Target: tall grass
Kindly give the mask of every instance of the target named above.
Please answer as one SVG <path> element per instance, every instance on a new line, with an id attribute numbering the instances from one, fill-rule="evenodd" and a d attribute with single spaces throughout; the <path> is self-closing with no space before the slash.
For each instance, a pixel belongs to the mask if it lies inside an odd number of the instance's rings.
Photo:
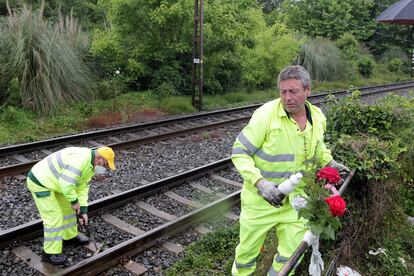
<path id="1" fill-rule="evenodd" d="M 43 19 L 44 1 L 42 1 L 41 7 L 36 12 L 24 4 L 20 10 L 13 10 L 8 6 L 9 15 L 6 20 L 0 21 L 0 87 L 10 87 L 11 82 L 18 83 L 18 92 L 7 89 L 3 94 L 9 101 L 13 92 L 17 94 L 17 104 L 44 114 L 48 114 L 52 112 L 58 107 L 73 100 L 86 98 L 92 90 L 93 83 L 88 69 L 84 64 L 79 52 L 71 41 L 74 37 L 78 36 L 75 41 L 83 41 L 80 37 L 81 33 L 73 20 L 65 26 L 64 21 L 54 29 L 52 24 Z"/>
<path id="2" fill-rule="evenodd" d="M 344 62 L 342 58 L 340 49 L 336 47 L 334 43 L 327 39 L 318 37 L 316 38 L 312 38 L 310 39 L 302 45 L 300 53 L 296 63 L 302 65 L 310 72 L 311 78 L 322 81 L 327 80 L 334 80 L 338 79 L 341 75 L 343 71 L 344 67 Z"/>

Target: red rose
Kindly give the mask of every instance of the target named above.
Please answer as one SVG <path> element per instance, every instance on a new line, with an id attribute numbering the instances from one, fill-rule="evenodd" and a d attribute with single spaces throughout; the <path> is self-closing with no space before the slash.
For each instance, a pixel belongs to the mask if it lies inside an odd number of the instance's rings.
<path id="1" fill-rule="evenodd" d="M 333 216 L 343 216 L 346 210 L 346 203 L 343 198 L 339 195 L 335 195 L 325 199 L 326 203 L 329 205 L 330 211 Z"/>
<path id="2" fill-rule="evenodd" d="M 320 169 L 316 175 L 318 180 L 322 180 L 324 179 L 328 182 L 326 183 L 334 184 L 338 183 L 341 178 L 337 169 L 330 167 L 325 167 L 321 169 Z"/>

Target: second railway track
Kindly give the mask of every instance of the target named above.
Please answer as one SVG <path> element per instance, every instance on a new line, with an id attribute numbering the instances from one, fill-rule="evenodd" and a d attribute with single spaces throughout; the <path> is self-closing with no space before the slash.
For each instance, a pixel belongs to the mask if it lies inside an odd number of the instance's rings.
<path id="1" fill-rule="evenodd" d="M 187 136 L 190 134 L 241 123 L 248 121 L 253 111 L 261 105 L 255 104 L 247 106 L 204 113 L 142 124 L 114 128 L 96 131 L 61 137 L 30 143 L 13 145 L 0 148 L 0 177 L 14 174 L 25 173 L 38 161 L 52 152 L 69 145 L 92 147 L 98 147 L 101 145 L 107 145 L 117 150 L 128 148 L 135 146 L 147 144 L 180 136 Z M 361 87 L 357 89 L 361 91 L 363 97 L 374 97 L 379 94 L 383 94 L 392 91 L 406 91 L 414 88 L 414 82 L 411 81 L 384 85 Z M 353 91 L 342 90 L 330 93 L 322 93 L 310 96 L 309 99 L 314 104 L 320 105 L 327 101 L 327 96 L 332 95 L 339 99 L 348 95 Z"/>

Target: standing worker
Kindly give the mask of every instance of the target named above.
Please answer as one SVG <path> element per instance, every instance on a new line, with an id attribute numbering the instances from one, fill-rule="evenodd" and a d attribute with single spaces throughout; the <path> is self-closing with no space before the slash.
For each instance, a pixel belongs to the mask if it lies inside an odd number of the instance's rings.
<path id="1" fill-rule="evenodd" d="M 331 166 L 343 173 L 350 171 L 347 167 L 335 161 L 323 141 L 323 137 L 326 126 L 326 119 L 321 110 L 308 102 L 307 98 L 311 92 L 311 79 L 305 68 L 296 65 L 285 68 L 278 76 L 278 84 L 281 98 L 266 103 L 255 111 L 249 123 L 238 136 L 234 144 L 232 152 L 232 161 L 244 180 L 241 196 L 240 235 L 240 241 L 236 249 L 232 271 L 232 275 L 252 275 L 256 268 L 256 260 L 267 233 L 271 228 L 276 227 L 276 234 L 278 242 L 276 254 L 268 275 L 277 275 L 303 239 L 305 233 L 308 229 L 305 218 L 298 218 L 298 212 L 290 205 L 293 199 L 300 196 L 306 197 L 304 190 L 305 184 L 298 172 L 309 171 L 307 164 L 310 160 L 318 160 L 321 166 Z M 292 181 L 284 181 L 290 178 Z"/>
<path id="2" fill-rule="evenodd" d="M 66 260 L 62 253 L 62 241 L 71 244 L 88 244 L 89 238 L 78 235 L 77 222 L 77 215 L 81 216 L 80 223 L 87 225 L 88 221 L 87 210 L 88 200 L 89 183 L 94 174 L 99 181 L 106 177 L 107 169 L 115 170 L 115 166 L 114 162 L 115 154 L 111 148 L 107 147 L 101 147 L 97 149 L 93 149 L 77 147 L 68 147 L 52 154 L 37 163 L 28 173 L 27 184 L 29 190 L 32 194 L 38 210 L 43 221 L 44 231 L 44 249 L 42 259 L 54 265 L 64 264 Z"/>

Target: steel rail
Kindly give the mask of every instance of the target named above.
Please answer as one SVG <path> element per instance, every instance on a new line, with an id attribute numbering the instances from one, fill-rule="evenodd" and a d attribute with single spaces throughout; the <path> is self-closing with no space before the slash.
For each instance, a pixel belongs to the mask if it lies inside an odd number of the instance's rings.
<path id="1" fill-rule="evenodd" d="M 126 257 L 130 257 L 143 251 L 159 242 L 159 239 L 164 237 L 169 238 L 181 232 L 194 224 L 217 216 L 217 214 L 229 209 L 240 201 L 240 190 L 239 190 L 223 198 L 213 202 L 203 207 L 147 232 L 106 250 L 71 267 L 57 274 L 58 275 L 95 275 L 115 265 Z"/>
<path id="2" fill-rule="evenodd" d="M 224 115 L 230 113 L 238 112 L 256 108 L 262 105 L 261 103 L 246 106 L 197 114 L 193 115 L 189 115 L 146 123 L 135 124 L 133 125 L 106 129 L 59 137 L 33 142 L 0 147 L 0 157 L 9 154 L 15 154 L 64 144 L 76 142 L 93 138 L 98 138 L 111 135 L 157 127 L 165 126 L 170 124 L 183 122 L 194 119 L 198 119 L 218 115 Z M 405 82 L 395 83 L 372 86 L 367 86 L 345 90 L 336 91 L 329 93 L 325 92 L 312 95 L 309 98 L 310 101 L 330 95 L 338 95 L 351 93 L 352 91 L 357 90 L 363 91 L 373 89 L 390 89 L 388 90 L 414 87 L 414 81 L 407 81 Z"/>
<path id="3" fill-rule="evenodd" d="M 98 138 L 121 133 L 143 130 L 149 128 L 159 127 L 172 124 L 189 121 L 188 120 L 205 118 L 217 115 L 224 115 L 230 113 L 238 112 L 256 108 L 260 104 L 255 104 L 247 106 L 209 112 L 192 115 L 188 115 L 145 123 L 141 123 L 128 126 L 124 126 L 82 133 L 48 139 L 39 141 L 20 144 L 12 145 L 0 148 L 0 156 L 25 152 L 32 150 L 36 150 L 48 147 L 56 146 L 69 143 L 76 142 L 93 138 Z"/>
<path id="4" fill-rule="evenodd" d="M 213 171 L 219 170 L 228 167 L 231 163 L 230 158 L 226 158 L 179 174 L 169 177 L 126 191 L 113 195 L 105 197 L 92 201 L 88 208 L 88 214 L 92 217 L 98 214 L 99 212 L 112 209 L 125 204 L 135 199 L 153 194 L 165 189 L 179 185 L 192 179 L 204 176 Z M 14 227 L 0 232 L 0 248 L 3 248 L 15 241 L 22 241 L 36 237 L 42 234 L 43 225 L 41 220 L 38 219 L 19 226 Z"/>
<path id="5" fill-rule="evenodd" d="M 114 143 L 107 145 L 116 149 L 123 149 L 134 146 L 146 144 L 174 137 L 180 136 L 187 133 L 197 132 L 204 130 L 211 129 L 230 124 L 248 120 L 252 116 L 245 116 L 243 117 L 219 122 L 191 128 L 154 135 L 118 143 Z M 33 161 L 10 165 L 8 166 L 0 167 L 0 177 L 19 173 L 26 172 L 40 160 L 35 160 Z M 397 83 L 399 87 L 397 88 L 391 84 L 371 87 L 367 87 L 371 89 L 376 88 L 379 90 L 362 92 L 361 96 L 364 97 L 372 94 L 383 93 L 389 90 L 412 88 L 414 88 L 414 82 L 407 82 L 405 83 Z M 337 96 L 352 93 L 348 90 L 336 91 L 335 94 L 327 93 L 316 94 L 309 97 L 311 102 L 318 105 L 332 101 L 332 99 L 326 99 L 325 98 L 329 95 Z M 225 114 L 230 110 L 246 110 L 252 108 L 259 107 L 261 104 L 251 105 L 241 108 L 225 110 Z M 316 102 L 319 98 L 325 99 L 324 100 Z M 210 113 L 218 114 L 218 110 Z M 156 124 L 164 122 L 160 121 Z M 38 143 L 44 142 L 43 140 Z M 187 118 L 192 116 L 186 116 Z M 34 142 L 33 144 L 38 142 Z"/>
<path id="6" fill-rule="evenodd" d="M 293 270 L 295 266 L 299 261 L 299 260 L 309 246 L 305 241 L 302 241 L 297 248 L 290 258 L 284 265 L 281 271 L 277 274 L 280 276 L 286 276 Z M 338 192 L 341 196 L 345 192 L 352 178 L 355 173 L 355 170 L 352 170 L 349 174 L 344 182 Z"/>
<path id="7" fill-rule="evenodd" d="M 231 124 L 240 123 L 249 120 L 252 116 L 243 116 L 243 117 L 212 123 L 190 128 L 168 132 L 139 138 L 117 143 L 113 143 L 106 146 L 112 147 L 115 150 L 123 149 L 135 146 L 148 144 L 159 141 L 181 136 L 187 134 L 199 132 L 203 130 L 207 130 L 217 128 Z M 0 167 L 0 177 L 19 173 L 26 172 L 38 162 L 41 160 L 35 160 L 29 162 L 16 164 L 3 167 Z"/>

